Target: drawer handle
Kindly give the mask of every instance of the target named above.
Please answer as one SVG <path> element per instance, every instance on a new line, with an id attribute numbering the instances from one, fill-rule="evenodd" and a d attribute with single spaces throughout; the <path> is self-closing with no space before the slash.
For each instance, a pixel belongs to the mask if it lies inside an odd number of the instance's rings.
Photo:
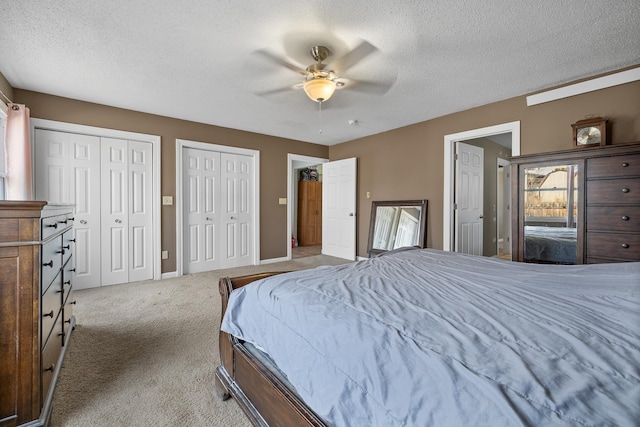
<path id="1" fill-rule="evenodd" d="M 56 251 L 56 253 L 59 253 L 63 255 L 65 254 L 65 250 L 63 249 L 59 250 L 61 251 Z"/>
<path id="2" fill-rule="evenodd" d="M 63 249 L 70 249 L 70 245 L 66 245 L 68 246 L 63 246 Z"/>
<path id="3" fill-rule="evenodd" d="M 76 268 L 73 268 L 69 270 L 72 272 L 76 272 Z"/>
<path id="4" fill-rule="evenodd" d="M 52 309 L 50 312 L 42 315 L 42 317 L 49 317 L 53 318 L 54 314 L 54 312 Z"/>
<path id="5" fill-rule="evenodd" d="M 75 244 L 76 240 L 75 238 L 73 239 L 68 240 L 71 242 L 74 242 Z"/>
<path id="6" fill-rule="evenodd" d="M 621 246 L 626 249 L 629 248 L 630 245 L 626 243 L 623 243 Z"/>
<path id="7" fill-rule="evenodd" d="M 624 193 L 628 193 L 630 192 L 629 188 L 622 188 L 622 192 Z"/>
<path id="8" fill-rule="evenodd" d="M 52 259 L 51 261 L 47 263 L 43 263 L 43 266 L 47 266 L 53 268 L 54 263 Z"/>
<path id="9" fill-rule="evenodd" d="M 624 221 L 629 221 L 630 217 L 625 215 L 620 218 Z"/>
<path id="10" fill-rule="evenodd" d="M 70 303 L 71 304 L 76 305 L 77 301 L 75 300 Z"/>
<path id="11" fill-rule="evenodd" d="M 65 323 L 69 323 L 70 325 L 71 321 L 71 318 L 68 319 L 63 322 Z"/>
<path id="12" fill-rule="evenodd" d="M 74 217 L 70 217 L 69 219 L 68 217 L 68 221 L 73 221 L 76 219 Z"/>
<path id="13" fill-rule="evenodd" d="M 47 225 L 47 227 L 51 227 L 55 229 L 57 229 L 57 225 L 58 227 L 57 223 L 53 223 L 55 224 L 51 224 Z"/>
<path id="14" fill-rule="evenodd" d="M 622 167 L 629 167 L 629 163 L 625 162 L 623 164 L 622 162 Z"/>
<path id="15" fill-rule="evenodd" d="M 71 283 L 70 279 L 69 281 L 66 281 L 62 283 L 65 285 L 70 285 Z"/>
<path id="16" fill-rule="evenodd" d="M 53 371 L 55 368 L 55 363 L 52 363 L 50 366 L 44 369 L 45 373 L 47 371 Z"/>
<path id="17" fill-rule="evenodd" d="M 65 221 L 60 220 L 62 221 L 57 221 L 62 224 L 67 224 L 68 220 L 63 220 Z"/>

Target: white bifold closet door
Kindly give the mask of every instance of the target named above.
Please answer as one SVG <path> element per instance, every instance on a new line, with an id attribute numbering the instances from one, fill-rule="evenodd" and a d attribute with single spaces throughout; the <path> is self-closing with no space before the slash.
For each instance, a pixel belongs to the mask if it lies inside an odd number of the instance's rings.
<path id="1" fill-rule="evenodd" d="M 185 148 L 183 156 L 183 208 L 184 228 L 183 232 L 184 244 L 184 273 L 193 273 L 252 264 L 253 238 L 252 234 L 253 200 L 252 176 L 253 170 L 253 157 L 191 148 Z"/>
<path id="2" fill-rule="evenodd" d="M 74 225 L 76 244 L 74 253 L 75 273 L 72 286 L 77 289 L 153 279 L 152 228 L 152 180 L 152 147 L 150 143 L 39 129 L 35 129 L 35 185 L 36 198 L 54 203 L 71 203 L 75 205 Z"/>
<path id="3" fill-rule="evenodd" d="M 150 143 L 109 138 L 101 138 L 101 188 L 102 202 L 101 211 L 102 285 L 108 285 L 153 279 L 152 228 L 152 149 Z"/>

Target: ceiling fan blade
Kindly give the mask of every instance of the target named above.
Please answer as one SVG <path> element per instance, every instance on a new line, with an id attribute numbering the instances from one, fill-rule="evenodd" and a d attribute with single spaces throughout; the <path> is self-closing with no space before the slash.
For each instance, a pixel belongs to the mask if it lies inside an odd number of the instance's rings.
<path id="1" fill-rule="evenodd" d="M 262 49 L 263 50 L 258 50 L 253 53 L 260 56 L 261 56 L 277 64 L 293 71 L 304 76 L 308 75 L 308 71 L 266 50 Z"/>
<path id="2" fill-rule="evenodd" d="M 266 96 L 275 95 L 288 92 L 293 90 L 295 88 L 292 86 L 288 86 L 284 87 L 254 92 L 256 95 L 261 96 Z"/>
<path id="3" fill-rule="evenodd" d="M 362 41 L 360 44 L 350 51 L 333 61 L 329 60 L 331 65 L 338 74 L 343 74 L 350 68 L 374 52 L 378 51 L 378 48 L 366 41 Z"/>
<path id="4" fill-rule="evenodd" d="M 344 86 L 341 90 L 348 89 L 346 90 L 353 91 L 373 94 L 380 95 L 384 95 L 392 87 L 396 80 L 396 77 L 383 81 L 378 81 L 356 80 L 348 79 Z"/>

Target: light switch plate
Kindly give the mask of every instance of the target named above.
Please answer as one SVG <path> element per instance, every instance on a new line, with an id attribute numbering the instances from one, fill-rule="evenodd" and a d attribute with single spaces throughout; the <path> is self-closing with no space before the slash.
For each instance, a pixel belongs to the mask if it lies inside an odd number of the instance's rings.
<path id="1" fill-rule="evenodd" d="M 279 198 L 279 204 L 282 205 L 286 205 L 287 203 L 287 198 Z"/>
<path id="2" fill-rule="evenodd" d="M 173 196 L 162 196 L 162 204 L 165 205 L 173 205 Z"/>

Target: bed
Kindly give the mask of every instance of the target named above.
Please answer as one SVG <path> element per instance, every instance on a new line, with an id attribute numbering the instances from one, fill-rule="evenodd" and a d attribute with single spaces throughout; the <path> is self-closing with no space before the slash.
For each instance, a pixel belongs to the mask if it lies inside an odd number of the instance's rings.
<path id="1" fill-rule="evenodd" d="M 216 387 L 221 398 L 234 397 L 255 425 L 304 426 L 468 426 L 551 426 L 564 425 L 633 426 L 640 417 L 640 263 L 605 264 L 568 266 L 519 263 L 427 249 L 393 251 L 378 257 L 337 266 L 326 266 L 304 271 L 223 279 L 220 283 L 224 311 L 220 334 L 221 365 L 216 372 Z"/>
<path id="2" fill-rule="evenodd" d="M 524 226 L 524 259 L 528 262 L 567 264 L 575 264 L 577 255 L 577 228 L 561 227 L 533 226 Z"/>

